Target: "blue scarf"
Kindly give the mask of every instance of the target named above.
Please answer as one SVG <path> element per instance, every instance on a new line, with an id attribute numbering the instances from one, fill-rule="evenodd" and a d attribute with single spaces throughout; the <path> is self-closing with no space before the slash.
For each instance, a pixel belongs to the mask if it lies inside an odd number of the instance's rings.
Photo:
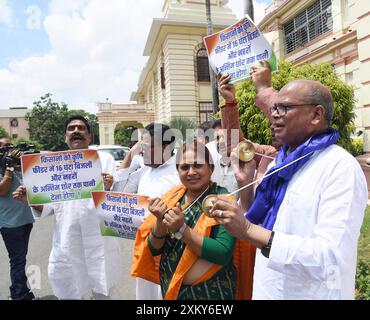
<path id="1" fill-rule="evenodd" d="M 289 166 L 262 180 L 256 191 L 255 199 L 250 209 L 246 214 L 246 218 L 254 224 L 260 224 L 267 229 L 272 230 L 281 204 L 285 195 L 289 181 L 293 176 L 310 158 L 314 151 L 322 150 L 333 144 L 335 144 L 339 138 L 339 133 L 335 129 L 329 128 L 328 129 L 312 137 L 298 147 L 292 152 L 287 154 L 289 147 L 284 144 L 280 149 L 275 160 L 276 164 L 266 174 L 266 175 L 303 156 L 307 156 Z"/>

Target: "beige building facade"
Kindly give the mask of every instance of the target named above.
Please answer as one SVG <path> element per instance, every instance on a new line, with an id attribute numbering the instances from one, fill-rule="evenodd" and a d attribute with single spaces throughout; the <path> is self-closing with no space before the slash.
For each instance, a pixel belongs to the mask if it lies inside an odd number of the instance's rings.
<path id="1" fill-rule="evenodd" d="M 168 123 L 175 117 L 182 117 L 192 119 L 198 123 L 213 119 L 212 102 L 212 95 L 209 78 L 208 60 L 202 38 L 207 35 L 207 30 L 205 10 L 205 0 L 164 0 L 162 11 L 163 18 L 153 19 L 144 50 L 144 55 L 149 57 L 146 65 L 140 75 L 137 90 L 131 94 L 130 100 L 137 104 L 127 105 L 132 110 L 140 110 L 148 115 L 146 119 L 150 119 L 149 114 L 153 115 L 152 121 Z M 130 115 L 125 114 L 123 109 L 119 112 L 114 113 L 115 105 L 98 104 L 99 114 L 100 140 L 102 144 L 111 144 L 114 140 L 114 128 L 119 123 L 130 125 Z M 228 0 L 211 0 L 211 9 L 214 32 L 221 30 L 226 27 L 237 22 L 237 18 L 227 6 Z M 140 119 L 141 115 L 136 114 L 137 119 Z M 109 108 L 113 108 L 111 115 Z M 145 125 L 145 121 L 140 122 Z"/>
<path id="2" fill-rule="evenodd" d="M 122 123 L 127 126 L 132 126 L 139 129 L 144 127 L 154 121 L 154 109 L 153 104 L 149 103 L 145 104 L 113 104 L 108 102 L 98 104 L 98 111 L 97 115 L 99 123 L 99 132 L 100 144 L 107 145 L 114 144 L 114 130 L 117 125 Z"/>
<path id="3" fill-rule="evenodd" d="M 149 58 L 139 77 L 137 90 L 131 94 L 130 100 L 137 103 L 127 105 L 99 104 L 100 139 L 102 144 L 112 144 L 114 139 L 114 128 L 119 122 L 132 126 L 132 111 L 136 110 L 135 118 L 141 128 L 152 121 L 168 123 L 175 117 L 184 117 L 192 119 L 198 123 L 213 119 L 212 106 L 212 98 L 208 68 L 208 61 L 203 41 L 206 31 L 205 0 L 164 0 L 162 11 L 164 17 L 153 20 L 146 42 L 143 55 Z M 356 118 L 355 122 L 357 130 L 363 132 L 365 151 L 370 152 L 370 0 L 275 0 L 267 7 L 264 19 L 260 22 L 259 27 L 271 44 L 278 59 L 286 58 L 295 64 L 329 62 L 343 80 L 354 86 L 356 99 Z M 235 23 L 238 19 L 227 6 L 228 0 L 211 0 L 212 20 L 215 32 Z"/>
<path id="4" fill-rule="evenodd" d="M 29 139 L 29 132 L 28 128 L 29 128 L 28 122 L 25 117 L 27 113 L 32 110 L 26 108 L 20 107 L 11 107 L 6 110 L 0 110 L 0 124 L 8 133 L 12 139 L 20 138 L 20 137 L 24 138 Z"/>
<path id="5" fill-rule="evenodd" d="M 296 0 L 274 0 L 266 10 L 266 16 L 258 26 L 269 40 L 278 58 L 286 58 L 295 64 L 327 62 L 332 64 L 336 71 L 344 81 L 354 86 L 356 99 L 356 127 L 358 131 L 364 132 L 364 148 L 366 152 L 370 152 L 370 1 L 366 0 L 310 0 L 306 1 Z"/>

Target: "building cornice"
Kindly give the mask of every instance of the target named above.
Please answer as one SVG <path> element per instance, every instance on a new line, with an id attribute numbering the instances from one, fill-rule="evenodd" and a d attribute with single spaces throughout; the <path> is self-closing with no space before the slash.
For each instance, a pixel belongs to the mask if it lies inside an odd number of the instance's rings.
<path id="1" fill-rule="evenodd" d="M 265 16 L 262 20 L 258 25 L 259 29 L 262 31 L 263 31 L 265 27 L 275 19 L 278 18 L 290 8 L 296 4 L 300 0 L 287 0 L 279 6 L 274 10 Z"/>
<path id="2" fill-rule="evenodd" d="M 287 0 L 270 13 L 266 15 L 262 21 L 258 25 L 259 29 L 263 32 L 269 32 L 275 30 L 265 30 L 266 27 L 273 23 L 276 27 L 276 29 L 281 25 L 289 21 L 296 15 L 303 11 L 317 0 L 309 0 L 305 1 L 297 0 Z M 284 18 L 284 16 L 289 10 L 293 11 L 288 14 Z M 274 23 L 274 19 L 278 21 L 278 23 Z"/>
<path id="3" fill-rule="evenodd" d="M 154 18 L 147 39 L 143 54 L 145 56 L 151 56 L 153 49 L 157 42 L 158 36 L 159 38 L 161 28 L 165 26 L 172 26 L 191 27 L 204 28 L 205 32 L 206 32 L 207 25 L 206 22 L 192 21 L 174 20 Z M 213 28 L 220 29 L 224 29 L 230 25 L 225 24 L 221 24 L 213 23 Z M 236 20 L 230 23 L 236 23 Z"/>
<path id="4" fill-rule="evenodd" d="M 151 69 L 152 69 L 155 62 L 157 58 L 157 51 L 159 51 L 161 44 L 158 40 L 163 32 L 168 32 L 163 30 L 167 27 L 172 27 L 193 28 L 199 30 L 198 32 L 194 33 L 203 36 L 205 36 L 207 32 L 207 26 L 205 22 L 193 21 L 172 20 L 166 19 L 153 19 L 145 47 L 143 55 L 146 56 L 150 56 L 145 66 L 140 74 L 138 83 L 137 90 L 131 93 L 130 100 L 135 102 L 137 99 L 137 95 L 142 88 Z M 223 29 L 227 27 L 231 24 L 236 22 L 236 20 L 227 25 L 225 24 L 213 24 L 214 31 L 216 32 Z M 180 29 L 173 33 L 177 34 L 182 33 Z M 188 32 L 183 31 L 184 35 Z"/>

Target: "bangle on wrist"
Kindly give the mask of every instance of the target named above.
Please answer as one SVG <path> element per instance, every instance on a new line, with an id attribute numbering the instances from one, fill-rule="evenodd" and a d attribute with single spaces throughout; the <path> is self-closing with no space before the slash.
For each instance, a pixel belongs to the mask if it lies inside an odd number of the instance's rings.
<path id="1" fill-rule="evenodd" d="M 151 230 L 151 235 L 156 239 L 160 240 L 165 238 L 166 236 L 166 234 L 162 236 L 156 235 L 154 232 L 153 227 Z"/>

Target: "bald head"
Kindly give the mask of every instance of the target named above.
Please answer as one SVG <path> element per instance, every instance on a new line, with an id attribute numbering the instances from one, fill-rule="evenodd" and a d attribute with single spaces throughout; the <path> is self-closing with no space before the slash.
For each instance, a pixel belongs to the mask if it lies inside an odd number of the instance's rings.
<path id="1" fill-rule="evenodd" d="M 310 103 L 314 105 L 320 105 L 324 107 L 325 111 L 325 117 L 328 123 L 332 122 L 333 114 L 333 99 L 330 91 L 323 85 L 320 82 L 311 80 L 305 80 L 294 80 L 290 82 L 281 89 L 281 93 L 289 94 L 293 94 L 301 100 Z"/>

